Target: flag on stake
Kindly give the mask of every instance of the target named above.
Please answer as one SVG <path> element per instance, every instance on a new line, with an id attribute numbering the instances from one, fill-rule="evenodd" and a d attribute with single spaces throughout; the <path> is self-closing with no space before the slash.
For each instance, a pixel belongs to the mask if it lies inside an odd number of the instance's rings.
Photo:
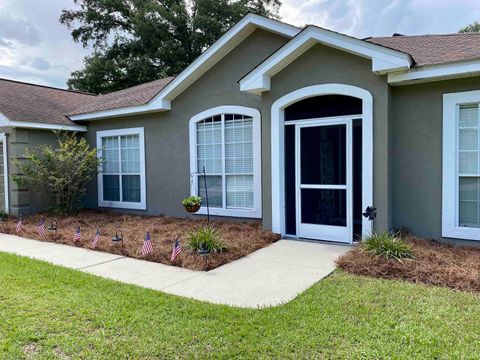
<path id="1" fill-rule="evenodd" d="M 178 255 L 181 253 L 181 249 L 179 240 L 177 239 L 174 244 L 174 245 L 171 257 L 171 262 L 174 262 Z"/>
<path id="2" fill-rule="evenodd" d="M 99 240 L 100 234 L 99 228 L 97 227 L 96 233 L 93 239 L 92 238 L 91 246 L 93 249 L 96 248 L 97 245 Z"/>
<path id="3" fill-rule="evenodd" d="M 45 221 L 43 216 L 41 216 L 39 223 L 37 227 L 37 231 L 41 236 L 45 236 L 46 232 L 45 225 Z"/>
<path id="4" fill-rule="evenodd" d="M 81 237 L 81 233 L 80 226 L 77 226 L 76 229 L 75 234 L 73 239 L 74 243 L 78 243 L 76 242 L 80 241 Z"/>
<path id="5" fill-rule="evenodd" d="M 20 214 L 19 219 L 16 225 L 16 232 L 19 233 L 23 230 L 23 225 L 21 216 Z"/>
<path id="6" fill-rule="evenodd" d="M 144 241 L 143 246 L 141 251 L 141 255 L 144 256 L 153 252 L 153 248 L 151 239 L 149 231 L 147 231 Z"/>

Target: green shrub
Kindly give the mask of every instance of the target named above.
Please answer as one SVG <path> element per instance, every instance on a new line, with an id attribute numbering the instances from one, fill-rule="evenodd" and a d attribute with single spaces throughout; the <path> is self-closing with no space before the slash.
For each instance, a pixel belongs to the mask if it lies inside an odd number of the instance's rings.
<path id="1" fill-rule="evenodd" d="M 201 249 L 207 250 L 209 252 L 215 252 L 220 253 L 226 249 L 222 242 L 221 242 L 219 233 L 214 227 L 209 225 L 210 226 L 203 227 L 189 233 L 188 236 L 188 248 L 194 251 L 197 251 Z"/>
<path id="2" fill-rule="evenodd" d="M 403 259 L 415 257 L 410 247 L 397 233 L 389 232 L 384 232 L 380 234 L 375 233 L 364 239 L 361 244 L 362 248 L 371 255 L 385 257 L 383 258 L 394 259 L 400 261 Z"/>
<path id="3" fill-rule="evenodd" d="M 5 210 L 1 209 L 0 210 L 0 221 L 6 221 L 8 218 L 9 214 Z"/>
<path id="4" fill-rule="evenodd" d="M 20 186 L 26 186 L 33 190 L 47 194 L 50 210 L 56 213 L 65 214 L 71 214 L 77 211 L 86 192 L 87 183 L 96 176 L 102 162 L 97 156 L 97 148 L 91 148 L 85 139 L 77 137 L 74 133 L 60 132 L 55 132 L 58 140 L 58 147 L 53 147 L 49 145 L 44 145 L 28 150 L 23 158 L 13 161 L 17 167 L 17 174 L 13 176 L 13 180 Z"/>

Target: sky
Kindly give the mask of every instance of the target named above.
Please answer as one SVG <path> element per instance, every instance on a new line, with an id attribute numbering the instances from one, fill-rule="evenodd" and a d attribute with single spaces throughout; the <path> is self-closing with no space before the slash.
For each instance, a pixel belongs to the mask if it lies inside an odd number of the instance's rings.
<path id="1" fill-rule="evenodd" d="M 395 33 L 410 35 L 430 33 L 448 33 L 457 32 L 460 27 L 475 21 L 480 21 L 480 1 L 476 0 L 284 0 L 279 14 L 283 21 L 299 26 L 313 24 L 360 38 L 371 36 L 389 36 Z M 65 88 L 65 83 L 71 72 L 82 67 L 83 59 L 92 50 L 83 48 L 81 44 L 72 41 L 69 30 L 58 21 L 62 8 L 74 9 L 73 0 L 0 0 L 0 77 Z"/>

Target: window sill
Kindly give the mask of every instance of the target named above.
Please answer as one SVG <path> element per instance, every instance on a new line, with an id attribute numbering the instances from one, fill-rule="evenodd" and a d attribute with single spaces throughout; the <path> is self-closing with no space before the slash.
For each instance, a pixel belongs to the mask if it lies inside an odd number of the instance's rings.
<path id="1" fill-rule="evenodd" d="M 105 201 L 99 201 L 98 205 L 99 207 L 110 208 L 126 209 L 139 210 L 146 210 L 146 205 L 143 203 L 133 203 L 125 202 Z"/>
<path id="2" fill-rule="evenodd" d="M 442 237 L 446 238 L 450 238 L 468 240 L 480 241 L 480 228 L 466 227 L 448 227 L 450 228 L 446 228 L 442 229 Z"/>
<path id="3" fill-rule="evenodd" d="M 237 217 L 242 218 L 256 218 L 261 219 L 262 217 L 261 211 L 257 210 L 252 210 L 232 209 L 210 208 L 210 215 L 213 216 Z M 199 211 L 194 214 L 201 215 L 207 215 L 207 211 L 206 207 L 201 207 Z"/>

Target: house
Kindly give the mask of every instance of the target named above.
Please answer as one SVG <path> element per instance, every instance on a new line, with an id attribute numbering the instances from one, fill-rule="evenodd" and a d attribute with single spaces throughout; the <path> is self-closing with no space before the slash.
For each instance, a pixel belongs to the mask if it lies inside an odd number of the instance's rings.
<path id="1" fill-rule="evenodd" d="M 190 194 L 204 194 L 206 181 L 209 195 L 210 212 L 213 216 L 261 220 L 264 227 L 284 235 L 350 243 L 357 237 L 370 233 L 372 223 L 361 214 L 367 206 L 375 206 L 378 213 L 373 227 L 378 231 L 406 226 L 418 235 L 451 241 L 480 240 L 480 34 L 401 36 L 359 39 L 311 25 L 300 28 L 249 13 L 177 77 L 162 79 L 110 94 L 97 96 L 8 81 L 0 81 L 0 126 L 5 132 L 3 139 L 4 206 L 14 214 L 38 211 L 42 206 L 41 196 L 15 186 L 8 175 L 15 171 L 7 159 L 20 156 L 25 147 L 53 141 L 52 128 L 81 132 L 93 146 L 97 146 L 106 161 L 97 180 L 89 186 L 85 206 L 119 209 L 140 214 L 186 216 L 181 204 L 182 199 Z M 198 214 L 206 214 L 206 207 L 202 206 Z"/>

